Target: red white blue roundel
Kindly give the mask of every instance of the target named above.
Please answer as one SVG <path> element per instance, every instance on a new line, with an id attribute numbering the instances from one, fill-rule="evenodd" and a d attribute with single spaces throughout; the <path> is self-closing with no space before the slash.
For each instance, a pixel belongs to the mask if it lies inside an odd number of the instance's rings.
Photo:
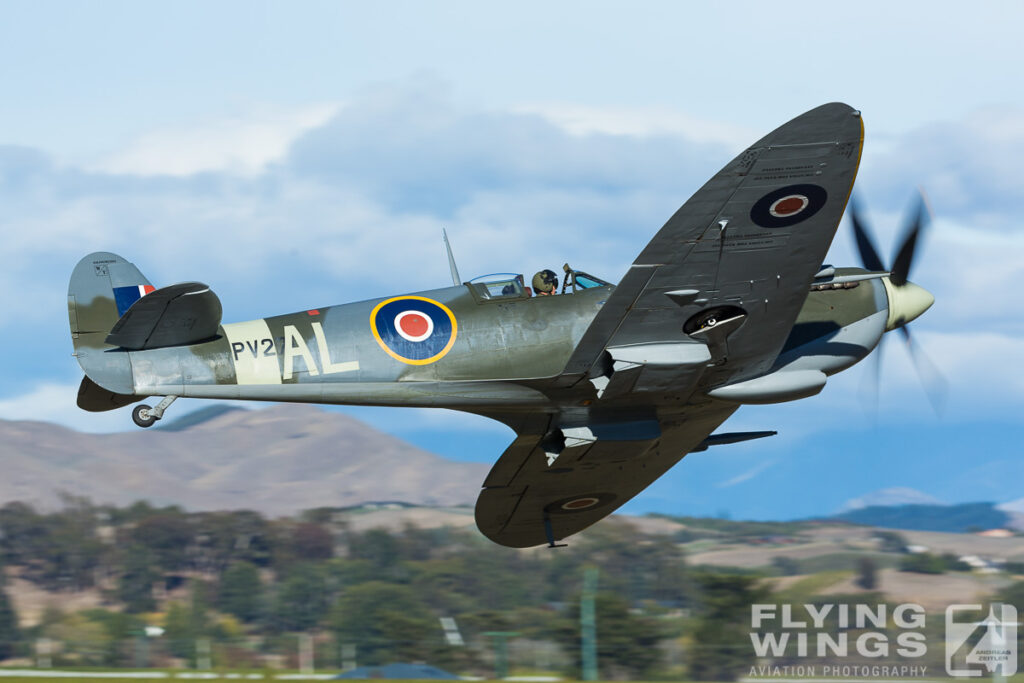
<path id="1" fill-rule="evenodd" d="M 418 365 L 433 363 L 448 353 L 454 343 L 457 332 L 457 322 L 452 311 L 439 302 L 420 296 L 400 296 L 383 301 L 373 309 L 370 318 L 372 332 L 384 351 L 394 358 L 404 363 Z"/>
<path id="2" fill-rule="evenodd" d="M 611 493 L 603 492 L 587 493 L 557 500 L 545 506 L 544 512 L 548 514 L 569 514 L 591 510 L 608 505 L 616 500 L 617 496 Z"/>
<path id="3" fill-rule="evenodd" d="M 824 188 L 811 184 L 796 184 L 777 189 L 765 195 L 755 203 L 750 212 L 751 221 L 764 228 L 778 228 L 787 227 L 808 219 L 819 211 L 827 202 L 827 193 Z"/>

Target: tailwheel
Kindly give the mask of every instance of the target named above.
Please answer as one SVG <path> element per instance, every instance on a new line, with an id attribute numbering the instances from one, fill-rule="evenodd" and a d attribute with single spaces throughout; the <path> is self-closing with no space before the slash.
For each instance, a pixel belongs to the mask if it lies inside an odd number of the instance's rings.
<path id="1" fill-rule="evenodd" d="M 157 421 L 157 417 L 151 413 L 152 409 L 150 406 L 143 404 L 135 407 L 132 412 L 132 418 L 136 425 L 143 428 L 151 427 Z"/>
<path id="2" fill-rule="evenodd" d="M 164 397 L 154 409 L 144 404 L 136 406 L 133 410 L 132 414 L 132 418 L 136 425 L 143 428 L 151 427 L 156 421 L 162 419 L 165 411 L 177 398 L 177 396 L 169 395 Z"/>

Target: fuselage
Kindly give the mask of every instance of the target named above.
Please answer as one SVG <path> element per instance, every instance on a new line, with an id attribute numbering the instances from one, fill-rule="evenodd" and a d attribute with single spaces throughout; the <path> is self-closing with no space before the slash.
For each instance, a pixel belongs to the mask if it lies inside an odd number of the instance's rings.
<path id="1" fill-rule="evenodd" d="M 551 405 L 557 399 L 535 388 L 543 379 L 557 376 L 614 287 L 604 286 L 551 296 L 531 296 L 523 291 L 503 296 L 472 284 L 314 309 L 238 323 L 223 324 L 217 339 L 194 345 L 128 352 L 135 395 L 171 395 L 189 397 L 404 406 L 439 406 L 470 409 L 493 404 L 529 408 Z M 874 348 L 886 328 L 887 296 L 881 280 L 867 280 L 836 288 L 812 289 L 774 369 L 815 369 L 830 375 L 856 363 Z M 841 273 L 860 273 L 860 269 L 843 269 Z"/>
<path id="2" fill-rule="evenodd" d="M 196 345 L 129 352 L 135 394 L 391 405 L 433 405 L 486 400 L 484 384 L 505 384 L 557 375 L 612 288 L 608 286 L 551 296 L 489 296 L 471 283 L 446 288 L 327 307 L 222 326 L 219 338 Z M 544 403 L 544 396 L 524 388 L 505 388 L 499 393 L 514 402 Z"/>

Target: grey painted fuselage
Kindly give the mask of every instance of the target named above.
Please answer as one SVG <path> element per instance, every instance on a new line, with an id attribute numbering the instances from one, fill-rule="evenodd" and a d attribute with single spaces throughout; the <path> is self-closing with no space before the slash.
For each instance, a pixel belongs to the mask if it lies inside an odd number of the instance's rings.
<path id="1" fill-rule="evenodd" d="M 476 410 L 491 405 L 512 408 L 555 407 L 559 398 L 541 390 L 545 379 L 557 376 L 613 287 L 603 287 L 555 296 L 482 300 L 466 285 L 410 294 L 435 301 L 450 309 L 458 324 L 453 345 L 442 358 L 427 364 L 411 364 L 392 357 L 373 333 L 371 312 L 384 298 L 224 325 L 218 338 L 198 345 L 128 352 L 135 395 L 144 396 L 174 395 L 188 397 L 406 406 L 446 407 Z M 871 352 L 884 330 L 885 292 L 878 281 L 865 281 L 858 288 L 810 293 L 790 341 L 775 367 L 812 368 L 831 374 L 850 366 Z M 571 403 L 594 392 L 586 382 L 572 393 Z"/>

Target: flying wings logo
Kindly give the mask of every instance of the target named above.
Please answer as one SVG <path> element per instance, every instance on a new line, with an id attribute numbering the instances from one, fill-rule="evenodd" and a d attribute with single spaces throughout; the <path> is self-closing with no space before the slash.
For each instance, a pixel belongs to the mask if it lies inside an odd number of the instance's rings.
<path id="1" fill-rule="evenodd" d="M 780 228 L 792 226 L 813 216 L 825 205 L 827 198 L 827 191 L 820 186 L 809 184 L 798 184 L 777 189 L 765 195 L 755 203 L 750 212 L 751 221 L 764 228 Z"/>
<path id="2" fill-rule="evenodd" d="M 955 677 L 982 677 L 986 673 L 1009 677 L 1016 673 L 1018 661 L 1017 642 L 1017 610 L 1012 604 L 992 603 L 986 616 L 979 620 L 978 615 L 984 615 L 981 604 L 951 605 L 946 609 L 946 672 Z"/>
<path id="3" fill-rule="evenodd" d="M 137 301 L 143 296 L 156 290 L 152 285 L 134 285 L 136 286 L 115 287 L 113 290 L 119 316 L 123 316 L 126 311 Z"/>
<path id="4" fill-rule="evenodd" d="M 401 296 L 385 300 L 376 306 L 370 316 L 371 330 L 384 351 L 397 360 L 407 364 L 424 365 L 435 362 L 446 355 L 454 344 L 457 333 L 457 321 L 452 311 L 439 302 L 420 296 Z"/>

